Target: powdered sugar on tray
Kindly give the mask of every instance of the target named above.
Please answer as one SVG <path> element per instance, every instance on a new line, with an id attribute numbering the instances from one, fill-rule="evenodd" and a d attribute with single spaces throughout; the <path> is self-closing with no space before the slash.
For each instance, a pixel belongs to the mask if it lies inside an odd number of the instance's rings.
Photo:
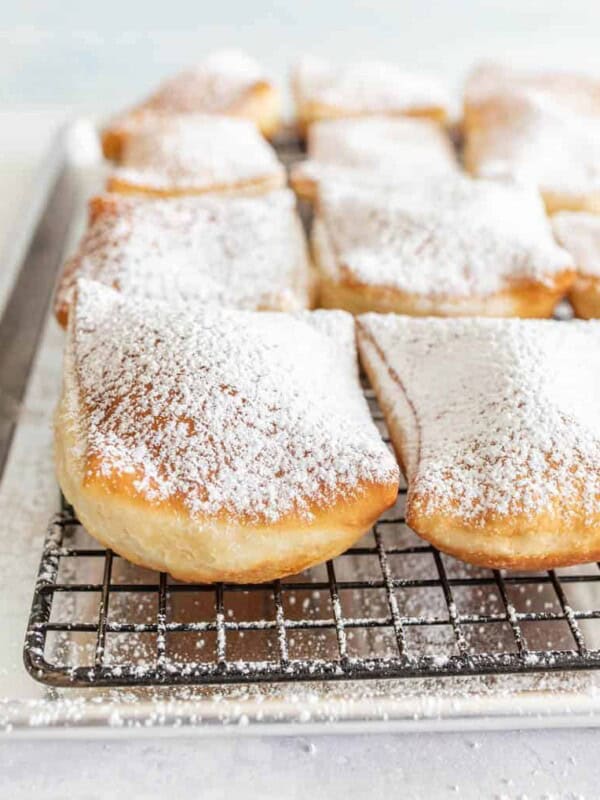
<path id="1" fill-rule="evenodd" d="M 502 517 L 520 513 L 541 513 L 557 502 L 566 520 L 575 515 L 582 524 L 590 524 L 600 511 L 600 416 L 597 409 L 600 392 L 600 327 L 597 323 L 573 322 L 568 325 L 552 321 L 416 319 L 368 314 L 361 318 L 361 326 L 377 345 L 386 363 L 403 382 L 396 389 L 411 405 L 416 422 L 406 447 L 419 453 L 409 476 L 409 490 L 428 511 L 453 511 L 478 524 L 489 512 Z"/>
<path id="2" fill-rule="evenodd" d="M 164 82 L 156 92 L 143 104 L 141 108 L 173 113 L 198 112 L 212 113 L 225 112 L 246 96 L 258 84 L 266 81 L 264 73 L 259 63 L 242 51 L 233 49 L 225 49 L 211 53 L 193 69 L 187 70 Z"/>
<path id="3" fill-rule="evenodd" d="M 572 255 L 579 272 L 584 275 L 600 277 L 600 216 L 594 214 L 581 212 L 560 212 L 552 217 L 553 230 L 557 239 Z"/>
<path id="4" fill-rule="evenodd" d="M 99 457 L 102 474 L 109 475 L 115 470 L 134 475 L 136 490 L 155 502 L 180 497 L 192 515 L 214 515 L 223 511 L 235 517 L 274 521 L 294 512 L 310 518 L 312 503 L 327 507 L 339 497 L 357 492 L 361 481 L 394 481 L 397 467 L 373 424 L 358 381 L 352 318 L 343 312 L 318 312 L 291 316 L 274 313 L 240 312 L 209 308 L 197 312 L 175 311 L 166 305 L 127 298 L 99 284 L 81 281 L 69 351 L 87 412 L 82 420 L 88 455 Z"/>
<path id="5" fill-rule="evenodd" d="M 321 184 L 320 205 L 321 217 L 337 258 L 338 268 L 348 270 L 357 281 L 368 284 L 387 285 L 409 292 L 432 296 L 446 295 L 453 296 L 487 295 L 505 288 L 510 281 L 529 280 L 549 283 L 556 273 L 572 267 L 570 255 L 555 243 L 540 199 L 535 190 L 506 181 L 476 181 L 458 175 L 429 181 L 414 181 L 392 186 L 388 184 L 361 188 L 339 181 Z"/>
<path id="6" fill-rule="evenodd" d="M 116 179 L 142 187 L 211 190 L 227 189 L 238 183 L 246 181 L 275 180 L 284 185 L 285 171 L 272 148 L 260 135 L 254 124 L 247 120 L 214 115 L 187 114 L 185 115 L 159 116 L 151 115 L 136 123 L 126 141 L 121 160 L 122 166 L 113 173 Z"/>
<path id="7" fill-rule="evenodd" d="M 315 102 L 354 113 L 369 112 L 384 112 L 426 110 L 434 108 L 446 109 L 449 104 L 448 94 L 437 80 L 423 75 L 406 72 L 394 64 L 378 61 L 357 62 L 344 66 L 334 65 L 322 59 L 310 56 L 302 59 L 296 70 L 295 77 L 296 90 L 301 103 Z"/>
<path id="8" fill-rule="evenodd" d="M 67 263 L 57 298 L 57 309 L 65 311 L 72 301 L 77 277 L 96 280 L 130 295 L 165 300 L 172 304 L 212 303 L 236 308 L 297 310 L 308 306 L 308 263 L 304 238 L 291 192 L 283 190 L 255 198 L 192 197 L 176 199 L 154 200 L 112 195 L 97 200 L 100 210 L 80 244 L 76 255 Z"/>
<path id="9" fill-rule="evenodd" d="M 322 121 L 311 125 L 308 136 L 308 160 L 297 165 L 293 173 L 299 178 L 304 177 L 314 180 L 342 175 L 360 177 L 361 183 L 372 178 L 384 176 L 387 180 L 397 176 L 399 180 L 417 176 L 444 174 L 458 170 L 458 164 L 449 138 L 439 125 L 424 119 L 377 117 L 360 118 Z"/>
<path id="10" fill-rule="evenodd" d="M 92 723 L 130 731 L 163 728 L 192 728 L 214 734 L 216 726 L 294 725 L 349 723 L 358 721 L 366 726 L 371 722 L 397 724 L 401 728 L 414 730 L 423 722 L 456 718 L 459 727 L 460 720 L 478 715 L 488 702 L 497 715 L 499 706 L 510 710 L 513 718 L 535 714 L 543 726 L 549 724 L 545 717 L 560 714 L 566 719 L 570 711 L 572 720 L 594 720 L 598 705 L 598 686 L 590 673 L 549 673 L 523 676 L 506 675 L 447 679 L 434 678 L 376 681 L 293 684 L 244 684 L 201 687 L 152 687 L 137 689 L 86 690 L 84 697 L 71 690 L 61 690 L 50 700 L 33 700 L 22 703 L 0 703 L 0 730 L 10 730 L 14 727 L 62 728 Z"/>

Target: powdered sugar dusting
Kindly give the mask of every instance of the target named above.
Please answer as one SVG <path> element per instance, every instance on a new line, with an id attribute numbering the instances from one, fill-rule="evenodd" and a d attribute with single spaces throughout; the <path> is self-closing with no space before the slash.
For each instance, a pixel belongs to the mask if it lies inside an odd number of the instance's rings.
<path id="1" fill-rule="evenodd" d="M 580 273 L 587 276 L 600 277 L 600 216 L 583 212 L 561 212 L 553 216 L 552 223 L 556 238 L 571 254 Z"/>
<path id="2" fill-rule="evenodd" d="M 193 517 L 224 513 L 237 518 L 274 521 L 294 512 L 310 519 L 312 503 L 326 507 L 340 497 L 359 492 L 359 481 L 393 481 L 397 470 L 370 417 L 358 382 L 352 318 L 343 312 L 313 312 L 297 316 L 207 308 L 199 312 L 174 311 L 165 305 L 130 299 L 96 283 L 81 281 L 69 349 L 86 409 L 85 426 L 86 454 L 100 457 L 100 471 L 107 476 L 115 470 L 135 475 L 135 488 L 152 502 L 179 498 Z"/>
<path id="3" fill-rule="evenodd" d="M 600 191 L 600 81 L 582 75 L 523 73 L 489 67 L 475 72 L 467 87 L 467 159 L 480 176 L 509 175 L 533 182 L 546 192 L 581 193 Z M 469 108 L 478 121 L 469 125 Z"/>
<path id="4" fill-rule="evenodd" d="M 226 112 L 247 95 L 258 84 L 267 80 L 262 68 L 255 60 L 241 50 L 225 49 L 211 53 L 195 67 L 185 71 L 164 82 L 159 88 L 140 108 L 156 111 L 175 113 L 197 112 L 212 113 Z"/>
<path id="5" fill-rule="evenodd" d="M 341 176 L 352 177 L 362 182 L 383 177 L 387 180 L 394 178 L 403 179 L 410 177 L 451 173 L 459 169 L 450 140 L 439 125 L 424 119 L 377 117 L 365 117 L 352 119 L 326 120 L 311 125 L 308 137 L 308 160 L 298 165 L 294 171 L 297 176 L 316 180 Z"/>
<path id="6" fill-rule="evenodd" d="M 487 295 L 506 287 L 508 281 L 533 280 L 548 283 L 556 273 L 571 268 L 571 257 L 555 243 L 539 197 L 534 190 L 508 182 L 477 181 L 457 175 L 429 181 L 413 181 L 393 186 L 389 184 L 359 188 L 348 183 L 337 181 L 321 184 L 320 204 L 321 218 L 333 247 L 339 267 L 349 271 L 356 280 L 369 284 L 388 285 L 409 292 L 432 296 L 448 295 L 453 296 Z"/>
<path id="7" fill-rule="evenodd" d="M 275 180 L 282 186 L 285 182 L 285 171 L 272 148 L 260 135 L 254 124 L 247 120 L 213 115 L 187 114 L 168 116 L 149 115 L 136 123 L 126 141 L 121 160 L 122 166 L 113 172 L 116 178 L 134 184 L 159 188 L 174 187 L 180 189 L 219 190 L 243 181 Z"/>
<path id="8" fill-rule="evenodd" d="M 308 266 L 305 242 L 291 192 L 283 190 L 255 198 L 192 197 L 154 200 L 114 195 L 102 198 L 102 209 L 86 233 L 75 256 L 67 263 L 57 298 L 57 308 L 67 307 L 72 301 L 77 277 L 94 279 L 130 295 L 167 301 L 171 304 L 213 303 L 236 308 L 296 310 L 308 306 Z"/>
<path id="9" fill-rule="evenodd" d="M 418 454 L 409 473 L 409 503 L 417 500 L 424 513 L 444 512 L 457 513 L 476 524 L 485 524 L 486 513 L 504 517 L 520 513 L 544 513 L 552 503 L 560 502 L 563 515 L 577 514 L 582 523 L 591 525 L 600 508 L 600 415 L 597 401 L 600 394 L 600 325 L 593 322 L 558 323 L 554 321 L 466 319 L 457 320 L 423 319 L 370 314 L 361 317 L 361 327 L 374 340 L 387 365 L 398 379 L 393 394 L 388 390 L 386 400 L 394 404 L 410 402 L 416 424 L 404 426 L 408 449 Z"/>
<path id="10" fill-rule="evenodd" d="M 298 65 L 295 76 L 298 95 L 301 102 L 316 102 L 355 113 L 368 112 L 405 112 L 436 107 L 447 108 L 449 103 L 448 96 L 443 87 L 434 78 L 410 73 L 393 64 L 380 61 L 363 61 L 339 67 L 317 57 L 305 57 Z"/>

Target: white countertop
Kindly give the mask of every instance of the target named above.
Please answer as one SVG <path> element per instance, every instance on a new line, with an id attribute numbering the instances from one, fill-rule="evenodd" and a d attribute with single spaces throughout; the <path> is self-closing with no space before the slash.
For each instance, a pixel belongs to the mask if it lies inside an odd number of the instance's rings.
<path id="1" fill-rule="evenodd" d="M 598 797 L 597 732 L 562 731 L 529 733 L 384 735 L 335 737 L 251 737 L 209 740 L 174 740 L 25 742 L 3 745 L 0 751 L 4 787 L 12 790 L 4 796 L 13 800 L 24 798 L 104 800 L 123 797 L 162 800 L 170 796 L 183 800 L 245 798 L 265 800 L 356 800 L 367 797 L 377 800 L 433 800 L 530 799 L 561 800 Z"/>
<path id="2" fill-rule="evenodd" d="M 277 71 L 305 47 L 326 55 L 333 49 L 339 57 L 359 51 L 391 57 L 404 63 L 439 69 L 457 79 L 469 62 L 482 55 L 593 68 L 600 66 L 597 44 L 600 19 L 596 0 L 505 2 L 405 2 L 355 3 L 352 12 L 340 1 L 327 4 L 246 4 L 229 0 L 201 9 L 191 2 L 145 3 L 143 19 L 133 14 L 132 6 L 108 0 L 100 10 L 73 2 L 57 4 L 30 3 L 29 20 L 9 19 L 17 10 L 5 12 L 0 46 L 4 104 L 0 109 L 0 247 L 22 247 L 11 234 L 27 201 L 36 164 L 61 121 L 74 112 L 114 108 L 147 87 L 160 74 L 193 59 L 195 53 L 215 44 L 247 44 Z M 597 797 L 597 732 L 591 729 L 491 733 L 288 737 L 238 736 L 211 739 L 157 738 L 106 740 L 3 740 L 0 746 L 1 796 L 52 798 L 164 798 L 169 791 L 181 798 L 261 797 L 270 798 L 402 797 L 413 798 L 556 798 Z M 0 269 L 0 301 L 7 295 L 13 275 Z"/>

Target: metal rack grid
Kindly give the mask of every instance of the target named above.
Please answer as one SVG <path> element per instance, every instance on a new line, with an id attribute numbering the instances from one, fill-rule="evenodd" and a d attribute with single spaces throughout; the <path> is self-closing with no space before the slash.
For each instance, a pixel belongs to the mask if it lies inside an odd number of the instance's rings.
<path id="1" fill-rule="evenodd" d="M 23 654 L 28 671 L 39 681 L 56 686 L 103 686 L 193 684 L 470 675 L 599 668 L 600 658 L 600 621 L 600 564 L 536 573 L 512 573 L 468 567 L 418 539 L 403 522 L 403 491 L 395 508 L 382 517 L 365 539 L 332 562 L 288 579 L 257 585 L 208 585 L 179 583 L 166 576 L 137 568 L 92 542 L 67 506 L 51 520 L 44 547 Z M 383 429 L 382 418 L 371 391 L 365 390 L 376 423 Z"/>

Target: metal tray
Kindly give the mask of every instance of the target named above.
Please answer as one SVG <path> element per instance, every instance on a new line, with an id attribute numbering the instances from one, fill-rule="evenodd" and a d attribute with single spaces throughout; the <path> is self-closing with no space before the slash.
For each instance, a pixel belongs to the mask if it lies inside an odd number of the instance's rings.
<path id="1" fill-rule="evenodd" d="M 460 664 L 464 664 L 465 631 L 484 633 L 496 625 L 504 629 L 494 651 L 512 642 L 511 656 L 494 663 L 493 675 L 471 675 L 489 668 L 458 670 L 441 659 L 437 637 L 428 656 L 429 669 L 418 671 L 419 677 L 396 678 L 399 664 L 397 658 L 385 679 L 358 680 L 343 668 L 352 666 L 345 629 L 337 613 L 316 620 L 330 627 L 341 668 L 333 681 L 289 682 L 254 683 L 234 674 L 235 683 L 210 685 L 81 688 L 77 680 L 68 688 L 48 688 L 35 683 L 27 674 L 21 660 L 22 642 L 48 519 L 57 511 L 58 494 L 53 474 L 51 446 L 51 413 L 57 396 L 63 335 L 47 311 L 57 268 L 84 224 L 85 198 L 102 186 L 102 171 L 93 124 L 83 120 L 67 127 L 54 145 L 38 181 L 40 213 L 23 219 L 30 243 L 0 325 L 0 378 L 2 389 L 0 455 L 3 471 L 0 487 L 0 600 L 5 614 L 0 643 L 0 726 L 26 736 L 53 730 L 69 735 L 85 727 L 87 733 L 186 729 L 186 733 L 298 730 L 323 731 L 460 729 L 598 724 L 600 675 L 593 671 L 563 672 L 559 668 L 594 664 L 600 639 L 598 565 L 537 575 L 504 576 L 485 571 L 485 575 L 439 555 L 422 543 L 407 545 L 427 552 L 438 574 L 429 579 L 417 572 L 400 575 L 386 572 L 386 558 L 399 554 L 376 540 L 359 544 L 358 551 L 343 557 L 359 576 L 334 577 L 334 591 L 360 591 L 387 591 L 387 613 L 372 612 L 371 621 L 356 617 L 356 606 L 342 618 L 353 627 L 367 629 L 367 646 L 372 649 L 374 628 L 390 629 L 394 647 L 404 627 L 427 630 L 432 619 L 448 630 Z M 389 593 L 401 588 L 421 591 L 412 616 L 396 614 Z M 106 579 L 107 554 L 88 540 L 60 541 L 65 561 L 71 557 L 64 548 L 97 549 Z M 331 570 L 322 585 L 312 575 L 300 591 L 327 591 L 335 608 Z M 77 571 L 76 583 L 83 581 L 90 590 L 79 595 L 87 599 L 107 582 Z M 70 642 L 90 632 L 97 642 L 96 621 L 82 623 L 83 629 L 60 631 Z M 373 578 L 359 571 L 366 557 L 377 559 L 381 576 Z M 118 579 L 125 588 L 132 574 L 114 569 L 111 556 L 108 586 Z M 150 593 L 152 603 L 168 594 L 169 588 L 164 577 Z M 246 625 L 235 618 L 223 620 L 222 629 L 243 632 Z M 432 604 L 432 587 L 442 592 L 442 607 L 437 612 Z M 116 633 L 119 622 L 104 618 L 104 633 Z M 155 620 L 131 622 L 139 626 L 164 624 Z M 41 575 L 51 588 L 57 575 Z M 522 670 L 542 668 L 546 671 L 526 674 Z M 271 621 L 281 627 L 281 613 Z M 499 674 L 518 667 L 519 674 Z M 465 642 L 471 647 L 474 641 L 470 632 Z M 487 640 L 482 653 L 490 652 Z"/>

